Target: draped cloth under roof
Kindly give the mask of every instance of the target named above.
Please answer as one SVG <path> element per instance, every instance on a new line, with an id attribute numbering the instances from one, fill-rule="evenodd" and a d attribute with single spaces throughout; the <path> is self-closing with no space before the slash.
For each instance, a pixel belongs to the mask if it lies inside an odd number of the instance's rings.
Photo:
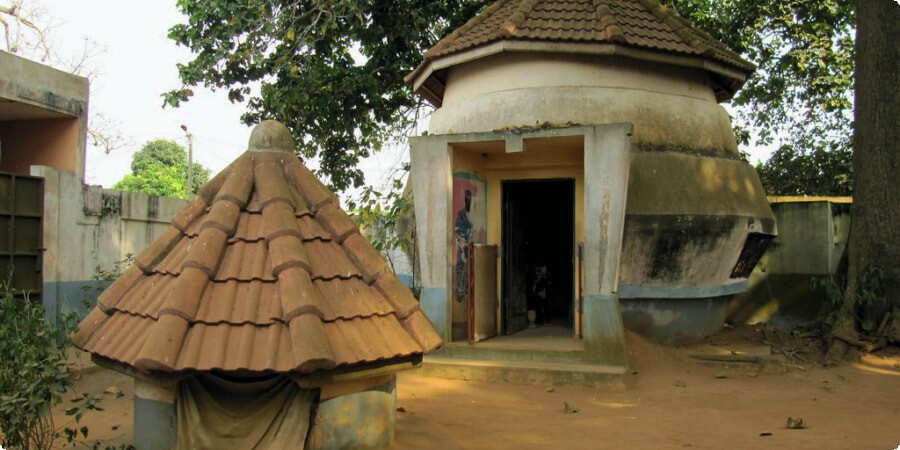
<path id="1" fill-rule="evenodd" d="M 443 38 L 424 54 L 422 63 L 406 76 L 406 82 L 437 107 L 442 103 L 446 79 L 437 73 L 449 67 L 502 51 L 545 51 L 557 53 L 616 55 L 628 58 L 658 60 L 673 64 L 706 69 L 721 83 L 721 92 L 716 92 L 720 100 L 729 99 L 755 69 L 754 65 L 656 0 L 498 0 L 472 19 Z M 490 47 L 505 42 L 503 47 Z"/>
<path id="2" fill-rule="evenodd" d="M 197 197 L 175 216 L 164 234 L 136 257 L 134 265 L 100 295 L 96 306 L 82 322 L 72 338 L 76 346 L 97 356 L 146 371 L 172 372 L 221 370 L 284 373 L 302 373 L 423 354 L 438 347 L 442 342 L 410 292 L 391 272 L 382 256 L 371 246 L 326 187 L 290 152 L 293 142 L 282 124 L 270 120 L 254 128 L 250 149 L 199 190 Z"/>

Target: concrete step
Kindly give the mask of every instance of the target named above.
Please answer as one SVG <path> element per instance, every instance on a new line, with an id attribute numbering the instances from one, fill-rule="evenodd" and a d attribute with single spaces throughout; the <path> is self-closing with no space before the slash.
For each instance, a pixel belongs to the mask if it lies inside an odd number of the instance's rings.
<path id="1" fill-rule="evenodd" d="M 538 384 L 552 386 L 575 386 L 597 388 L 608 390 L 624 390 L 626 386 L 627 372 L 624 367 L 579 363 L 474 359 L 463 359 L 429 355 L 425 357 L 419 373 L 423 375 L 444 378 L 527 384 Z"/>
<path id="2" fill-rule="evenodd" d="M 507 346 L 497 346 L 486 343 L 471 345 L 467 343 L 445 343 L 443 347 L 431 354 L 437 357 L 472 360 L 515 361 L 525 361 L 555 363 L 582 363 L 584 355 L 584 351 L 580 349 L 563 350 L 557 349 L 541 349 Z"/>

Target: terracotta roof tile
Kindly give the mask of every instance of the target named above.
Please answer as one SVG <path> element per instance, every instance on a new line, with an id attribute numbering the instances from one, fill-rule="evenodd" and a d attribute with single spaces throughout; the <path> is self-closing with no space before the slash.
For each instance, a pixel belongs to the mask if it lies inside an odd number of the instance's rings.
<path id="1" fill-rule="evenodd" d="M 387 270 L 386 262 L 364 238 L 350 218 L 337 205 L 335 197 L 292 154 L 273 151 L 248 151 L 201 189 L 195 199 L 173 219 L 173 226 L 136 258 L 136 263 L 99 296 L 98 305 L 82 322 L 72 339 L 80 349 L 147 371 L 237 370 L 304 373 L 424 353 L 441 344 L 409 290 Z"/>
<path id="2" fill-rule="evenodd" d="M 273 275 L 277 278 L 283 270 L 290 268 L 301 268 L 307 273 L 312 270 L 301 239 L 291 235 L 286 235 L 267 241 L 268 245 L 268 250 L 270 255 Z"/>
<path id="3" fill-rule="evenodd" d="M 672 10 L 660 4 L 658 0 L 499 0 L 486 8 L 477 16 L 442 39 L 424 54 L 423 61 L 405 80 L 411 84 L 432 61 L 442 57 L 462 52 L 502 40 L 592 43 L 613 43 L 635 48 L 654 50 L 712 59 L 748 74 L 755 69 L 753 65 L 703 31 L 699 30 Z"/>
<path id="4" fill-rule="evenodd" d="M 375 280 L 380 275 L 387 270 L 387 263 L 379 252 L 360 234 L 356 233 L 348 238 L 343 242 L 343 247 L 347 254 L 363 272 L 364 277 L 369 280 Z"/>
<path id="5" fill-rule="evenodd" d="M 150 273 L 156 265 L 160 263 L 168 254 L 181 240 L 183 236 L 180 230 L 174 227 L 169 227 L 160 237 L 134 258 L 134 265 L 141 269 L 144 273 Z"/>
<path id="6" fill-rule="evenodd" d="M 317 179 L 313 173 L 295 158 L 284 161 L 284 169 L 287 174 L 290 181 L 304 200 L 304 205 L 310 210 L 315 211 L 326 204 L 336 202 L 334 195 Z"/>
<path id="7" fill-rule="evenodd" d="M 123 296 L 136 282 L 142 278 L 142 271 L 138 267 L 134 266 L 129 269 L 98 296 L 98 305 L 105 310 L 115 307 L 117 303 L 121 300 Z"/>
<path id="8" fill-rule="evenodd" d="M 341 243 L 354 232 L 358 234 L 358 230 L 355 224 L 339 206 L 333 204 L 326 204 L 317 211 L 315 216 L 316 222 L 329 231 L 333 239 Z"/>

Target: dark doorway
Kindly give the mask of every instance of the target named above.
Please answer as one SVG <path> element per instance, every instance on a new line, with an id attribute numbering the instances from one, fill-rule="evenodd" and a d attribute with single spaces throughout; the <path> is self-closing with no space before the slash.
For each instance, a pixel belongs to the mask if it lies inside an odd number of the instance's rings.
<path id="1" fill-rule="evenodd" d="M 503 219 L 502 251 L 503 255 L 502 288 L 502 298 L 503 334 L 511 334 L 528 328 L 528 310 L 536 311 L 536 325 L 549 324 L 572 327 L 574 222 L 575 186 L 573 179 L 506 181 L 502 183 Z"/>

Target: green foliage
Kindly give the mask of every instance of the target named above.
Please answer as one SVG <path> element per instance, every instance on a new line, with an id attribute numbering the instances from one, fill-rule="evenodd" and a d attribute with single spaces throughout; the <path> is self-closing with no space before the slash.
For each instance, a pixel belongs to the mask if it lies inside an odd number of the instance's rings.
<path id="1" fill-rule="evenodd" d="M 864 311 L 868 309 L 886 307 L 889 303 L 883 291 L 884 269 L 870 264 L 859 276 L 857 283 L 856 304 L 858 309 Z M 815 290 L 820 288 L 833 307 L 837 307 L 844 303 L 844 291 L 846 287 L 836 275 L 828 275 L 821 277 L 815 277 L 811 279 L 811 287 Z M 878 324 L 867 315 L 860 316 L 856 311 L 852 311 L 863 330 L 870 333 L 876 331 Z"/>
<path id="2" fill-rule="evenodd" d="M 44 318 L 44 310 L 40 303 L 16 299 L 7 282 L 0 285 L 0 358 L 3 362 L 0 366 L 0 429 L 5 436 L 2 442 L 4 446 L 27 449 L 42 449 L 51 448 L 56 432 L 50 411 L 53 406 L 61 401 L 61 394 L 70 386 L 65 353 L 70 344 L 67 335 L 74 327 L 74 316 L 63 317 L 54 325 Z"/>
<path id="3" fill-rule="evenodd" d="M 80 440 L 87 439 L 89 432 L 88 427 L 79 423 L 87 411 L 103 411 L 98 405 L 102 397 L 90 394 L 83 394 L 71 400 L 72 406 L 66 409 L 65 414 L 73 420 L 57 429 L 50 410 L 62 401 L 63 394 L 71 390 L 72 384 L 65 355 L 72 347 L 68 336 L 77 327 L 75 314 L 63 315 L 54 324 L 47 320 L 41 303 L 15 298 L 9 282 L 0 283 L 0 357 L 3 362 L 0 366 L 0 447 L 27 450 L 56 448 L 57 438 L 63 438 L 68 445 L 84 445 Z M 104 446 L 99 441 L 91 443 L 90 449 L 122 450 L 133 449 L 130 445 Z"/>
<path id="4" fill-rule="evenodd" d="M 848 150 L 852 134 L 852 87 L 854 66 L 853 57 L 855 11 L 852 2 L 837 0 L 810 1 L 800 0 L 773 1 L 760 0 L 669 0 L 679 13 L 757 65 L 758 70 L 733 100 L 739 137 L 744 137 L 744 144 L 768 145 L 773 143 L 796 148 L 799 154 L 807 154 L 820 150 Z"/>
<path id="5" fill-rule="evenodd" d="M 411 197 L 404 192 L 404 184 L 401 177 L 393 180 L 389 189 L 384 192 L 380 192 L 371 186 L 365 187 L 357 199 L 348 201 L 348 208 L 353 219 L 366 235 L 373 247 L 387 257 L 388 261 L 393 265 L 388 253 L 395 248 L 404 252 L 408 252 L 411 237 L 401 232 L 399 225 L 401 221 L 411 210 L 413 205 Z"/>
<path id="6" fill-rule="evenodd" d="M 319 157 L 322 173 L 329 177 L 331 187 L 338 191 L 363 185 L 362 172 L 356 167 L 360 159 L 379 149 L 388 138 L 409 126 L 421 101 L 403 84 L 403 77 L 419 63 L 423 52 L 449 31 L 463 24 L 489 2 L 485 0 L 373 0 L 369 1 L 351 0 L 330 1 L 316 0 L 178 0 L 178 6 L 188 22 L 171 27 L 169 37 L 194 52 L 195 59 L 177 66 L 183 87 L 163 95 L 165 105 L 175 106 L 191 97 L 191 87 L 201 85 L 213 89 L 225 88 L 231 101 L 249 100 L 248 110 L 242 119 L 250 125 L 264 119 L 276 119 L 285 123 L 292 131 L 301 153 L 306 158 Z M 250 85 L 260 83 L 259 95 L 251 95 Z"/>
<path id="7" fill-rule="evenodd" d="M 852 151 L 848 148 L 839 148 L 829 151 L 821 149 L 804 153 L 789 145 L 784 145 L 772 154 L 768 161 L 758 164 L 756 168 L 767 194 L 771 195 L 806 196 L 824 195 L 829 196 L 852 196 Z"/>
<path id="8" fill-rule="evenodd" d="M 113 188 L 119 190 L 145 193 L 151 195 L 184 198 L 188 197 L 185 191 L 185 187 L 187 176 L 187 155 L 184 148 L 172 141 L 160 139 L 149 141 L 137 152 L 133 156 L 131 167 L 132 173 L 125 176 L 122 180 L 115 184 Z M 191 195 L 209 180 L 210 171 L 198 163 L 194 163 L 192 173 L 192 184 Z"/>

